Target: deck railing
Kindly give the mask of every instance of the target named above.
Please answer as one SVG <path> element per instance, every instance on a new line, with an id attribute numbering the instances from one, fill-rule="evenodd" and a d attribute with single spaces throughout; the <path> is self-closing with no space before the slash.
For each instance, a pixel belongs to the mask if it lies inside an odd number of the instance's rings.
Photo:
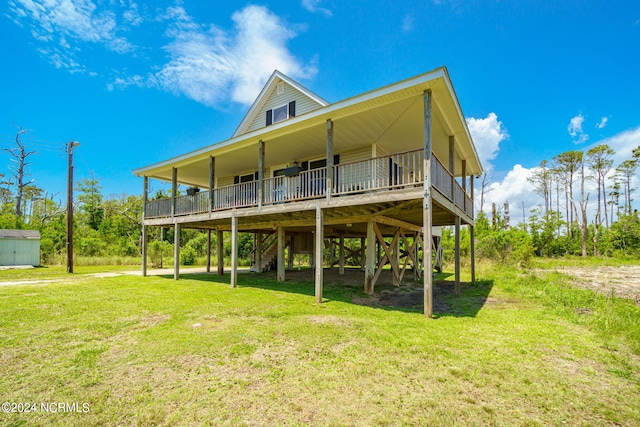
<path id="1" fill-rule="evenodd" d="M 423 149 L 418 149 L 334 166 L 332 195 L 338 196 L 391 189 L 406 188 L 423 185 Z M 209 191 L 202 191 L 193 196 L 176 196 L 174 216 L 196 214 L 235 208 L 258 206 L 258 181 L 251 181 L 213 189 L 213 203 Z M 324 197 L 326 192 L 326 168 L 320 168 L 302 172 L 295 176 L 281 176 L 264 179 L 262 205 L 268 205 Z M 473 214 L 473 201 L 451 174 L 436 157 L 431 157 L 431 169 L 432 187 L 472 217 Z M 147 201 L 145 218 L 172 217 L 172 198 Z"/>

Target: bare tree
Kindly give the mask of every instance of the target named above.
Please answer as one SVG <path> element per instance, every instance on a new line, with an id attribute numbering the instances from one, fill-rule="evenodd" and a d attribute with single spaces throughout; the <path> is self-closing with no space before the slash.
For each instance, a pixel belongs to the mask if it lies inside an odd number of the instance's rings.
<path id="1" fill-rule="evenodd" d="M 484 198 L 485 194 L 493 190 L 492 188 L 487 189 L 489 186 L 493 177 L 488 175 L 488 171 L 484 171 L 482 175 L 481 184 L 480 208 L 481 212 L 483 210 L 484 202 Z"/>
<path id="2" fill-rule="evenodd" d="M 25 130 L 20 127 L 16 135 L 15 140 L 17 147 L 11 148 L 3 148 L 3 150 L 9 153 L 13 158 L 10 160 L 15 163 L 13 172 L 11 172 L 11 175 L 15 181 L 16 189 L 16 217 L 23 218 L 22 205 L 22 200 L 24 195 L 25 187 L 31 185 L 35 180 L 31 180 L 25 183 L 25 179 L 28 175 L 26 168 L 29 163 L 27 163 L 27 158 L 31 155 L 37 153 L 34 151 L 27 151 L 25 147 L 20 140 L 20 136 L 28 132 Z"/>
<path id="3" fill-rule="evenodd" d="M 587 209 L 589 194 L 587 194 L 585 199 L 584 187 L 585 181 L 585 165 L 583 160 L 583 156 L 581 154 L 580 171 L 581 195 L 580 204 L 580 208 L 582 220 L 580 225 L 581 227 L 581 243 L 582 257 L 586 257 L 587 255 L 586 243 L 587 239 Z"/>

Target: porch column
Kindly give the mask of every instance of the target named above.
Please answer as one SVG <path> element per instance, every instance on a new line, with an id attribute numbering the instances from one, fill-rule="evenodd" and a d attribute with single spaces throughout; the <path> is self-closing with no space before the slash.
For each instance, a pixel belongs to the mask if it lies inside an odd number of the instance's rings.
<path id="1" fill-rule="evenodd" d="M 464 194 L 465 196 L 466 194 L 467 185 L 466 164 L 466 160 L 462 160 L 462 187 Z M 466 212 L 467 197 L 463 197 L 463 210 Z"/>
<path id="2" fill-rule="evenodd" d="M 176 212 L 176 208 L 177 186 L 177 168 L 173 167 L 172 170 L 172 186 L 171 193 L 172 201 L 171 212 L 171 216 L 174 217 Z"/>
<path id="3" fill-rule="evenodd" d="M 323 264 L 322 260 L 323 250 L 323 234 L 324 230 L 323 221 L 323 212 L 318 202 L 316 204 L 316 214 L 315 249 L 315 295 L 317 303 L 321 303 L 323 299 Z"/>
<path id="4" fill-rule="evenodd" d="M 260 140 L 259 143 L 258 166 L 258 189 L 257 193 L 258 201 L 258 210 L 261 211 L 263 204 L 264 179 L 264 169 L 265 149 L 265 145 L 264 141 Z"/>
<path id="5" fill-rule="evenodd" d="M 475 279 L 476 281 L 475 272 L 475 225 L 469 225 L 470 237 L 470 245 L 471 267 L 471 284 L 475 287 Z M 474 199 L 474 182 L 475 178 L 472 174 L 470 177 L 470 190 L 472 202 Z M 475 211 L 474 213 L 474 224 L 475 222 Z"/>
<path id="6" fill-rule="evenodd" d="M 331 119 L 327 119 L 327 133 L 326 156 L 326 199 L 328 203 L 331 199 L 331 195 L 333 187 L 333 123 Z"/>
<path id="7" fill-rule="evenodd" d="M 374 222 L 371 217 L 367 222 L 366 254 L 365 279 L 364 291 L 368 294 L 373 294 L 373 289 L 372 282 L 375 272 L 376 260 L 377 256 L 376 251 L 376 237 L 374 229 Z"/>
<path id="8" fill-rule="evenodd" d="M 262 271 L 262 232 L 258 230 L 256 240 L 256 249 L 255 260 L 257 272 L 261 273 Z"/>
<path id="9" fill-rule="evenodd" d="M 423 186 L 424 193 L 423 200 L 423 261 L 424 273 L 423 277 L 424 291 L 424 315 L 427 317 L 432 317 L 433 310 L 432 267 L 432 212 L 431 185 L 431 168 L 432 146 L 432 137 L 431 133 L 432 125 L 432 107 L 431 90 L 426 90 L 423 95 L 424 111 L 424 129 L 423 140 L 424 150 L 423 169 L 424 173 Z"/>
<path id="10" fill-rule="evenodd" d="M 237 278 L 238 256 L 238 228 L 237 217 L 235 216 L 235 212 L 233 210 L 231 220 L 231 272 L 230 283 L 232 288 L 235 288 L 237 285 Z"/>
<path id="11" fill-rule="evenodd" d="M 455 140 L 452 134 L 449 138 L 449 171 L 451 175 L 451 200 L 454 201 L 455 187 Z"/>
<path id="12" fill-rule="evenodd" d="M 222 276 L 224 275 L 224 245 L 223 232 L 220 228 L 216 230 L 217 238 L 217 275 Z"/>
<path id="13" fill-rule="evenodd" d="M 214 199 L 215 174 L 215 157 L 210 156 L 209 167 L 209 212 L 211 212 L 215 206 Z M 210 230 L 208 236 L 210 239 Z"/>
<path id="14" fill-rule="evenodd" d="M 285 259 L 284 255 L 285 237 L 285 231 L 284 227 L 280 226 L 277 229 L 277 281 L 281 282 L 285 282 Z"/>
<path id="15" fill-rule="evenodd" d="M 207 235 L 206 260 L 206 272 L 210 274 L 211 268 L 211 229 L 207 229 Z"/>
<path id="16" fill-rule="evenodd" d="M 459 216 L 455 216 L 455 248 L 454 263 L 455 267 L 454 282 L 454 289 L 455 295 L 460 295 L 460 234 L 461 230 L 460 229 L 461 221 Z"/>
<path id="17" fill-rule="evenodd" d="M 147 259 L 148 245 L 147 226 L 145 225 L 146 213 L 146 207 L 148 200 L 148 177 L 144 175 L 143 188 L 143 204 L 142 227 L 141 233 L 142 259 L 142 276 L 147 276 Z"/>
<path id="18" fill-rule="evenodd" d="M 344 275 L 345 263 L 345 256 L 344 239 L 344 235 L 342 232 L 339 237 L 339 273 L 340 275 Z"/>
<path id="19" fill-rule="evenodd" d="M 180 233 L 181 227 L 179 223 L 174 224 L 174 279 L 179 281 L 179 275 L 180 253 Z"/>

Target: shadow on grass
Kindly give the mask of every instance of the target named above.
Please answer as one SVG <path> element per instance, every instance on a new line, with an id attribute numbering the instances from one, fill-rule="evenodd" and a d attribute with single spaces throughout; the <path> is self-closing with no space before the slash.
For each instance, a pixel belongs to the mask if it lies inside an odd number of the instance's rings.
<path id="1" fill-rule="evenodd" d="M 373 295 L 368 295 L 363 291 L 364 273 L 357 268 L 345 269 L 345 275 L 339 275 L 337 269 L 324 269 L 324 278 L 323 293 L 324 301 L 338 301 L 387 310 L 424 313 L 424 291 L 422 281 L 413 281 L 413 273 L 407 272 L 400 287 L 392 286 L 391 271 L 384 271 L 380 276 Z M 455 295 L 453 282 L 443 280 L 454 275 L 446 272 L 435 275 L 433 286 L 433 309 L 434 317 L 475 317 L 488 301 L 488 297 L 493 285 L 493 281 L 477 281 L 475 287 L 467 282 L 461 282 L 461 295 Z M 275 291 L 295 293 L 315 297 L 314 271 L 310 269 L 286 271 L 286 282 L 277 282 L 276 272 L 238 274 L 238 287 L 248 287 Z M 230 284 L 230 275 L 219 276 L 211 273 L 196 273 L 192 274 L 182 274 L 182 278 L 187 279 Z M 174 279 L 170 274 L 159 277 Z"/>

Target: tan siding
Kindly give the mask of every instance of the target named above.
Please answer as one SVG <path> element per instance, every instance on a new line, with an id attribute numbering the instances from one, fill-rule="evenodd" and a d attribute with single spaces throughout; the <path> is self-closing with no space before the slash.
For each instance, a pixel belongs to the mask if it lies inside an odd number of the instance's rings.
<path id="1" fill-rule="evenodd" d="M 226 176 L 228 177 L 224 177 L 218 178 L 217 188 L 232 185 L 234 184 L 234 176 Z"/>
<path id="2" fill-rule="evenodd" d="M 255 118 L 246 131 L 249 132 L 262 128 L 266 126 L 266 111 L 283 106 L 294 100 L 296 101 L 296 116 L 299 116 L 303 114 L 314 110 L 321 107 L 313 100 L 286 83 L 284 83 L 284 92 L 281 94 L 277 94 L 277 84 L 273 85 L 273 89 L 268 96 L 268 100 L 257 114 Z"/>

